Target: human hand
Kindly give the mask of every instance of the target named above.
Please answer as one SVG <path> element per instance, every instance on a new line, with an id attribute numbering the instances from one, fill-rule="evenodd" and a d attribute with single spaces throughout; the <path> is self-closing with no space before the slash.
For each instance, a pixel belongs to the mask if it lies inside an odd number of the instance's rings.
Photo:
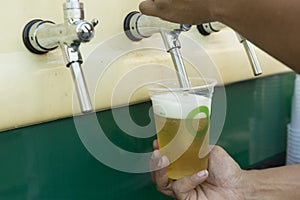
<path id="1" fill-rule="evenodd" d="M 168 158 L 165 156 L 161 156 L 158 149 L 157 141 L 154 141 L 153 145 L 154 149 L 153 155 L 150 161 L 150 168 L 161 168 L 158 170 L 151 172 L 151 176 L 154 183 L 155 183 L 159 192 L 179 200 L 233 200 L 242 199 L 242 193 L 243 189 L 240 184 L 243 176 L 243 172 L 235 161 L 219 146 L 215 146 L 210 153 L 209 158 L 209 169 L 197 173 L 190 176 L 187 176 L 177 180 L 172 180 L 168 179 L 166 171 L 169 164 Z"/>
<path id="2" fill-rule="evenodd" d="M 146 15 L 156 16 L 168 21 L 177 22 L 177 23 L 193 25 L 194 24 L 199 24 L 201 23 L 215 21 L 214 16 L 214 0 L 146 0 L 140 3 L 139 8 L 142 13 Z"/>

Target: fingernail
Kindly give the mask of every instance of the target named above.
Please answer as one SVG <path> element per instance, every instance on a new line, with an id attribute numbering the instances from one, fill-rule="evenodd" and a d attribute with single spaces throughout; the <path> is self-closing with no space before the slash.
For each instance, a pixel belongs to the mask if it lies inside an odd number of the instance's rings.
<path id="1" fill-rule="evenodd" d="M 208 171 L 206 170 L 204 170 L 199 172 L 198 171 L 197 176 L 201 178 L 205 177 L 208 173 Z"/>
<path id="2" fill-rule="evenodd" d="M 167 167 L 169 164 L 168 158 L 165 156 L 161 157 L 161 158 L 158 163 L 158 167 L 161 168 Z"/>
<path id="3" fill-rule="evenodd" d="M 158 150 L 154 150 L 151 157 L 153 159 L 157 159 L 159 156 L 159 151 Z"/>
<path id="4" fill-rule="evenodd" d="M 154 140 L 153 143 L 153 147 L 157 147 L 158 145 L 158 144 L 157 140 Z"/>

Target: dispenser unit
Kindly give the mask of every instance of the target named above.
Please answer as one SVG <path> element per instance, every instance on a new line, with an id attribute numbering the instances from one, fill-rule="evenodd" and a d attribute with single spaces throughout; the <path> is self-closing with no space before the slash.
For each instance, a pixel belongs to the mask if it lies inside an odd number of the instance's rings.
<path id="1" fill-rule="evenodd" d="M 89 42 L 94 36 L 94 28 L 99 22 L 95 19 L 91 22 L 84 20 L 84 14 L 83 3 L 80 3 L 79 0 L 67 0 L 67 2 L 63 4 L 64 12 L 64 23 L 60 24 L 56 24 L 51 21 L 36 19 L 29 22 L 25 27 L 23 31 L 23 41 L 27 49 L 34 54 L 44 54 L 57 48 L 60 47 L 63 53 L 66 65 L 71 69 L 81 107 L 83 113 L 92 112 L 92 107 L 81 65 L 83 61 L 79 48 L 81 43 Z"/>
<path id="2" fill-rule="evenodd" d="M 253 48 L 253 45 L 244 37 L 238 33 L 236 33 L 238 39 L 243 45 L 249 59 L 254 75 L 257 76 L 263 73 L 259 63 Z M 225 25 L 219 22 L 208 22 L 210 23 L 206 23 L 198 25 L 197 26 L 198 31 L 203 35 L 206 36 L 214 32 L 217 32 L 226 27 Z"/>

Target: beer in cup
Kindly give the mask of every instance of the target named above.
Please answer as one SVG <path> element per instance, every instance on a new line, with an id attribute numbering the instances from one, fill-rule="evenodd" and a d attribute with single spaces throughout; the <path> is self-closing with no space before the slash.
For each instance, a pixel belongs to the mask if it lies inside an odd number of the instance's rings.
<path id="1" fill-rule="evenodd" d="M 190 79 L 191 85 L 189 88 L 180 88 L 177 79 L 171 80 L 163 80 L 152 84 L 148 87 L 153 109 L 159 148 L 161 154 L 167 156 L 170 161 L 167 171 L 168 177 L 171 179 L 178 179 L 198 172 L 208 168 L 209 138 L 210 123 L 211 103 L 213 91 L 216 81 L 213 79 L 194 78 Z"/>

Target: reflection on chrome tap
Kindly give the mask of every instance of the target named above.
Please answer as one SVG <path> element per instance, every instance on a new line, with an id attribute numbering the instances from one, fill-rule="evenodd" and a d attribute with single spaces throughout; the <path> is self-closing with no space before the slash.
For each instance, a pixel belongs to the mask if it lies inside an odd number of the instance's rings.
<path id="1" fill-rule="evenodd" d="M 181 54 L 179 49 L 181 48 L 180 42 L 178 37 L 182 31 L 188 31 L 191 27 L 190 25 L 186 25 L 173 23 L 162 20 L 160 18 L 149 16 L 144 15 L 138 12 L 134 11 L 134 12 L 129 13 L 126 17 L 124 21 L 124 30 L 127 37 L 133 41 L 138 41 L 151 36 L 156 33 L 160 33 L 164 42 L 166 49 L 171 55 L 174 66 L 177 72 L 178 79 L 181 87 L 185 88 L 189 88 L 189 82 L 183 61 Z"/>
<path id="2" fill-rule="evenodd" d="M 84 77 L 81 67 L 82 62 L 82 57 L 79 48 L 81 43 L 89 42 L 94 36 L 94 27 L 98 24 L 98 20 L 95 19 L 91 22 L 85 21 L 84 16 L 83 3 L 81 3 L 77 0 L 68 0 L 63 4 L 64 12 L 64 23 L 60 24 L 55 24 L 54 22 L 37 19 L 30 21 L 25 27 L 23 31 L 23 42 L 29 51 L 36 54 L 44 54 L 61 46 L 66 66 L 71 68 L 81 107 L 83 113 L 89 112 L 93 110 Z"/>

